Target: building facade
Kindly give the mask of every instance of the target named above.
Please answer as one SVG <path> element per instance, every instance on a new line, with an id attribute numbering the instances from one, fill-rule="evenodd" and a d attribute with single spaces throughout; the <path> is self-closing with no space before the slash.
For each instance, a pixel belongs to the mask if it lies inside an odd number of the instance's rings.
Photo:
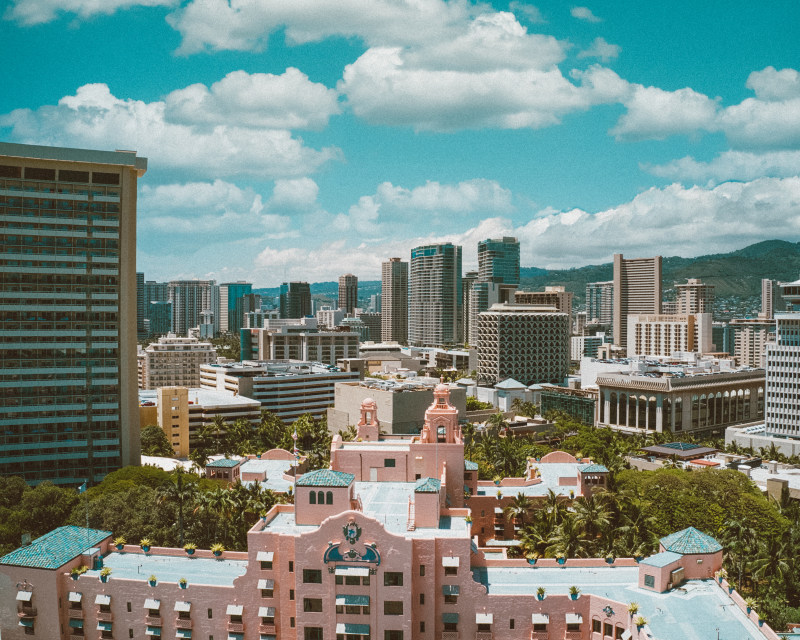
<path id="1" fill-rule="evenodd" d="M 569 372 L 570 354 L 570 325 L 568 315 L 552 307 L 514 304 L 499 304 L 478 315 L 479 338 L 477 346 L 478 356 L 478 380 L 480 384 L 496 384 L 508 378 L 512 378 L 527 385 L 543 382 L 562 383 Z"/>
<path id="2" fill-rule="evenodd" d="M 712 314 L 714 298 L 714 285 L 705 284 L 698 279 L 688 279 L 686 283 L 675 285 L 677 293 L 677 313 L 686 315 L 691 314 L 701 314 L 705 313 Z"/>
<path id="3" fill-rule="evenodd" d="M 800 438 L 800 376 L 798 372 L 800 365 L 800 311 L 774 314 L 776 324 L 775 341 L 766 345 L 766 406 L 765 427 L 767 435 L 795 438 Z M 800 280 L 796 282 L 781 284 L 783 300 L 787 302 L 790 309 L 797 309 L 800 302 Z"/>
<path id="4" fill-rule="evenodd" d="M 244 323 L 244 313 L 247 311 L 253 311 L 257 309 L 249 308 L 245 311 L 240 300 L 241 297 L 252 293 L 252 284 L 244 281 L 236 281 L 238 282 L 222 283 L 219 286 L 219 331 L 224 332 L 237 333 L 242 327 Z"/>
<path id="5" fill-rule="evenodd" d="M 344 310 L 347 315 L 352 315 L 358 305 L 358 278 L 352 274 L 346 274 L 339 277 L 338 284 L 338 308 Z"/>
<path id="6" fill-rule="evenodd" d="M 335 366 L 340 359 L 358 357 L 360 340 L 358 333 L 351 331 L 320 331 L 314 328 L 288 325 L 277 328 L 244 329 L 240 332 L 241 360 L 290 360 L 313 361 Z"/>
<path id="7" fill-rule="evenodd" d="M 382 336 L 384 341 L 397 342 L 403 344 L 408 342 L 408 306 L 409 296 L 408 263 L 403 261 L 399 258 L 392 258 L 387 262 L 382 263 L 381 319 L 382 325 Z"/>
<path id="8" fill-rule="evenodd" d="M 176 337 L 173 333 L 159 339 L 138 353 L 139 388 L 146 390 L 166 386 L 200 387 L 200 365 L 216 362 L 217 354 L 211 343 L 188 337 Z"/>
<path id="9" fill-rule="evenodd" d="M 713 349 L 711 313 L 699 313 L 695 314 L 671 315 L 629 315 L 627 319 L 627 357 L 646 356 L 660 356 L 669 357 L 678 352 L 695 352 L 701 354 L 710 353 Z"/>
<path id="10" fill-rule="evenodd" d="M 172 304 L 172 333 L 178 336 L 187 336 L 190 329 L 203 325 L 203 313 L 210 314 L 213 322 L 215 334 L 219 329 L 219 289 L 214 280 L 177 280 L 168 282 L 169 299 Z"/>
<path id="11" fill-rule="evenodd" d="M 518 285 L 520 281 L 520 245 L 518 239 L 513 237 L 494 238 L 478 242 L 478 280 Z"/>
<path id="12" fill-rule="evenodd" d="M 614 307 L 614 280 L 610 281 L 588 283 L 586 289 L 586 302 L 587 324 L 600 324 L 610 328 L 613 327 Z"/>
<path id="13" fill-rule="evenodd" d="M 662 291 L 662 257 L 625 259 L 622 254 L 615 254 L 613 265 L 614 272 L 613 289 L 613 328 L 614 344 L 624 349 L 627 347 L 627 319 L 630 314 L 647 314 L 656 315 L 661 313 Z"/>
<path id="14" fill-rule="evenodd" d="M 463 343 L 462 274 L 462 248 L 448 243 L 415 247 L 411 252 L 410 273 L 409 322 L 409 344 L 414 346 L 435 347 Z"/>
<path id="15" fill-rule="evenodd" d="M 572 313 L 573 293 L 566 291 L 564 286 L 546 286 L 544 291 L 539 292 L 517 291 L 514 295 L 514 301 L 518 304 L 528 304 L 549 306 L 553 306 L 560 312 L 568 314 L 571 323 Z"/>
<path id="16" fill-rule="evenodd" d="M 747 366 L 761 368 L 765 366 L 766 345 L 775 340 L 776 326 L 775 320 L 733 318 L 728 325 L 733 333 L 733 354 L 739 366 Z"/>
<path id="17" fill-rule="evenodd" d="M 18 475 L 33 485 L 45 480 L 73 485 L 100 480 L 111 471 L 140 462 L 139 424 L 135 398 L 138 307 L 135 270 L 137 181 L 146 171 L 148 161 L 132 152 L 111 152 L 0 143 L 0 330 L 0 384 L 3 388 L 3 413 L 0 419 L 0 475 Z"/>
<path id="18" fill-rule="evenodd" d="M 279 311 L 281 319 L 287 319 L 302 318 L 312 314 L 312 310 L 310 286 L 307 282 L 290 282 L 280 285 Z"/>
<path id="19" fill-rule="evenodd" d="M 378 312 L 363 311 L 357 308 L 355 314 L 357 318 L 363 322 L 367 329 L 367 339 L 364 341 L 369 341 L 379 343 L 383 341 L 382 332 L 382 314 Z"/>

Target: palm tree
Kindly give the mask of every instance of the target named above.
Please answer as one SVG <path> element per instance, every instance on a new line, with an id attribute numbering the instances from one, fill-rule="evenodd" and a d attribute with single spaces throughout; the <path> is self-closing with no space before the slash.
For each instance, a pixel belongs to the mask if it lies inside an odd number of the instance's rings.
<path id="1" fill-rule="evenodd" d="M 196 487 L 192 484 L 185 484 L 183 479 L 185 474 L 183 468 L 179 465 L 173 473 L 174 477 L 169 484 L 159 488 L 157 494 L 159 503 L 176 501 L 178 505 L 178 519 L 179 543 L 181 547 L 184 545 L 184 520 L 183 515 L 184 505 L 193 501 L 197 494 Z"/>
<path id="2" fill-rule="evenodd" d="M 743 518 L 727 520 L 720 533 L 725 548 L 729 559 L 738 572 L 738 584 L 742 585 L 745 574 L 746 565 L 751 560 L 759 538 L 758 534 L 748 521 Z"/>
<path id="3" fill-rule="evenodd" d="M 533 506 L 531 500 L 526 496 L 520 492 L 512 500 L 504 509 L 506 516 L 519 523 L 520 527 L 524 527 L 525 523 L 525 518 L 530 512 Z"/>
<path id="4" fill-rule="evenodd" d="M 605 506 L 605 494 L 600 493 L 578 498 L 573 505 L 575 511 L 574 518 L 576 526 L 584 530 L 589 541 L 594 545 L 601 536 L 603 531 L 607 531 L 611 523 L 611 511 Z"/>
<path id="5" fill-rule="evenodd" d="M 487 426 L 487 436 L 497 437 L 506 426 L 506 420 L 501 412 L 498 412 L 489 417 L 486 424 Z"/>
<path id="6" fill-rule="evenodd" d="M 542 508 L 542 513 L 549 526 L 551 531 L 559 525 L 566 512 L 566 506 L 561 497 L 549 488 L 545 498 L 545 502 Z"/>
<path id="7" fill-rule="evenodd" d="M 548 546 L 545 553 L 549 556 L 554 556 L 561 554 L 567 557 L 586 557 L 587 544 L 585 532 L 582 529 L 576 522 L 574 517 L 565 517 L 548 540 Z"/>

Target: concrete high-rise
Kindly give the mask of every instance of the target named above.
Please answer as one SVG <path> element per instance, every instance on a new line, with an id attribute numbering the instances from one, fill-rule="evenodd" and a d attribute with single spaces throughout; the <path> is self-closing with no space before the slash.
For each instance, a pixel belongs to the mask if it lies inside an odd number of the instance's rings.
<path id="1" fill-rule="evenodd" d="M 410 268 L 409 342 L 413 346 L 436 347 L 463 343 L 462 274 L 462 248 L 449 243 L 419 246 L 412 249 Z"/>
<path id="2" fill-rule="evenodd" d="M 238 300 L 243 296 L 251 294 L 252 290 L 252 284 L 245 281 L 236 281 L 238 282 L 221 283 L 219 286 L 219 331 L 228 333 L 237 334 L 243 326 L 243 316 L 242 303 Z M 248 307 L 247 311 L 251 311 L 256 310 L 251 308 Z M 239 305 L 239 310 L 237 313 L 237 301 Z"/>
<path id="3" fill-rule="evenodd" d="M 798 365 L 800 361 L 800 280 L 789 283 L 780 283 L 782 298 L 789 310 L 788 312 L 774 314 L 776 325 L 775 341 L 766 345 L 765 424 L 767 436 L 800 438 L 800 376 L 798 376 Z"/>
<path id="4" fill-rule="evenodd" d="M 465 339 L 472 345 L 478 344 L 478 314 L 490 308 L 493 304 L 513 302 L 514 292 L 519 285 L 520 275 L 520 246 L 518 240 L 512 236 L 494 239 L 488 239 L 478 243 L 478 272 L 469 272 L 464 285 L 464 301 L 463 310 Z"/>
<path id="5" fill-rule="evenodd" d="M 409 264 L 396 257 L 382 264 L 381 320 L 382 324 L 382 340 L 403 343 L 408 342 L 408 282 Z"/>
<path id="6" fill-rule="evenodd" d="M 686 283 L 682 284 L 676 284 L 677 296 L 677 314 L 701 314 L 706 313 L 711 314 L 714 300 L 714 285 L 705 284 L 698 279 L 688 279 Z"/>
<path id="7" fill-rule="evenodd" d="M 219 290 L 214 280 L 178 280 L 168 282 L 169 300 L 172 304 L 172 332 L 179 336 L 187 336 L 189 330 L 199 326 L 202 322 L 204 312 L 213 314 L 215 330 L 218 326 Z"/>
<path id="8" fill-rule="evenodd" d="M 346 274 L 339 277 L 338 284 L 338 307 L 346 312 L 346 314 L 352 316 L 358 304 L 358 278 L 352 274 Z"/>
<path id="9" fill-rule="evenodd" d="M 280 318 L 288 319 L 301 318 L 312 314 L 312 309 L 310 287 L 309 282 L 302 282 L 296 281 L 282 284 L 280 288 L 280 301 L 279 306 Z"/>
<path id="10" fill-rule="evenodd" d="M 478 243 L 478 278 L 483 281 L 491 281 L 508 284 L 520 284 L 520 248 L 519 241 L 513 237 L 504 237 L 496 239 L 488 239 Z"/>
<path id="11" fill-rule="evenodd" d="M 144 273 L 140 272 L 136 272 L 136 298 L 137 320 L 137 339 L 144 339 L 147 335 L 145 326 L 146 312 L 146 307 L 144 285 L 145 287 Z"/>
<path id="12" fill-rule="evenodd" d="M 772 320 L 776 311 L 784 311 L 786 306 L 781 296 L 780 285 L 777 280 L 767 279 L 762 279 L 761 284 L 761 309 L 760 318 L 767 320 Z"/>
<path id="13" fill-rule="evenodd" d="M 45 480 L 68 485 L 98 481 L 113 470 L 140 462 L 136 359 L 137 334 L 136 221 L 137 180 L 146 172 L 147 160 L 131 152 L 112 152 L 0 143 L 0 224 L 3 252 L 0 262 L 0 384 L 3 388 L 3 411 L 0 415 L 0 475 L 18 475 L 33 485 Z"/>
<path id="14" fill-rule="evenodd" d="M 614 281 L 611 281 L 586 283 L 586 302 L 587 324 L 598 324 L 603 325 L 609 328 L 613 326 L 613 316 L 614 308 L 613 304 L 614 292 Z"/>
<path id="15" fill-rule="evenodd" d="M 531 292 L 527 291 L 517 291 L 514 295 L 514 301 L 518 304 L 527 304 L 551 306 L 556 307 L 560 312 L 567 313 L 571 323 L 572 313 L 573 292 L 567 292 L 564 286 L 546 286 L 544 291 Z"/>
<path id="16" fill-rule="evenodd" d="M 662 271 L 662 257 L 624 259 L 622 254 L 615 254 L 613 265 L 614 280 L 613 321 L 613 329 L 614 345 L 625 349 L 627 345 L 627 315 L 632 314 L 661 314 L 662 287 L 661 283 Z"/>

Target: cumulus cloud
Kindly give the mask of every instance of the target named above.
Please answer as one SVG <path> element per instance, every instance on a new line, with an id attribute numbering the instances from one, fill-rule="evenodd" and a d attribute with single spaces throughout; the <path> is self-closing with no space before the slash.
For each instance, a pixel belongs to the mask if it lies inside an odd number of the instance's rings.
<path id="1" fill-rule="evenodd" d="M 749 76 L 746 83 L 747 88 L 752 89 L 758 99 L 768 101 L 779 101 L 800 98 L 800 73 L 793 69 L 783 69 L 779 71 L 770 66 L 762 70 L 753 72 Z"/>
<path id="2" fill-rule="evenodd" d="M 96 15 L 110 15 L 119 10 L 137 7 L 153 7 L 160 6 L 173 7 L 178 5 L 180 0 L 12 0 L 12 4 L 7 9 L 5 15 L 6 19 L 15 21 L 26 26 L 36 25 L 53 21 L 61 14 L 74 14 L 83 19 L 90 18 Z"/>
<path id="3" fill-rule="evenodd" d="M 713 184 L 730 180 L 750 181 L 760 177 L 788 177 L 800 174 L 800 151 L 792 150 L 758 153 L 743 151 L 726 151 L 707 162 L 699 161 L 689 156 L 660 165 L 643 165 L 643 169 L 657 176 L 677 180 L 687 180 L 699 183 L 707 181 Z"/>
<path id="4" fill-rule="evenodd" d="M 282 179 L 276 180 L 273 193 L 268 203 L 270 209 L 294 211 L 307 211 L 315 207 L 319 189 L 315 181 L 307 177 L 292 179 Z"/>
<path id="5" fill-rule="evenodd" d="M 573 17 L 580 20 L 593 23 L 597 23 L 602 21 L 602 19 L 594 15 L 592 11 L 587 7 L 580 6 L 578 7 L 573 7 L 570 12 Z"/>
<path id="6" fill-rule="evenodd" d="M 593 104 L 618 100 L 620 96 L 601 91 L 592 81 L 595 74 L 602 77 L 597 69 L 576 77 L 583 82 L 577 85 L 569 81 L 555 64 L 563 58 L 565 46 L 551 37 L 529 34 L 509 12 L 476 17 L 468 31 L 458 38 L 427 47 L 373 47 L 346 68 L 338 87 L 347 97 L 347 103 L 356 115 L 373 124 L 410 126 L 418 130 L 450 131 L 467 128 L 538 128 L 558 124 L 564 114 L 589 108 Z M 618 76 L 609 70 L 607 77 Z"/>
<path id="7" fill-rule="evenodd" d="M 11 128 L 10 137 L 17 142 L 85 148 L 112 148 L 135 149 L 143 156 L 152 158 L 151 164 L 186 171 L 201 177 L 223 177 L 233 175 L 246 175 L 268 178 L 307 175 L 341 154 L 336 148 L 311 149 L 285 129 L 257 128 L 221 121 L 200 126 L 170 121 L 166 115 L 166 105 L 164 101 L 147 102 L 113 96 L 105 83 L 80 86 L 75 95 L 63 97 L 56 105 L 46 105 L 34 110 L 19 109 L 0 116 L 0 126 Z"/>
<path id="8" fill-rule="evenodd" d="M 191 0 L 188 4 L 168 16 L 168 22 L 183 35 L 179 53 L 190 54 L 205 50 L 261 50 L 267 45 L 269 34 L 284 27 L 287 41 L 294 44 L 318 41 L 330 36 L 359 37 L 369 45 L 380 43 L 402 44 L 443 39 L 460 28 L 468 18 L 472 8 L 465 2 L 444 2 L 440 0 L 375 0 L 369 3 L 368 10 L 361 0 L 246 0 L 231 3 L 227 0 Z"/>
<path id="9" fill-rule="evenodd" d="M 249 127 L 276 129 L 320 128 L 326 126 L 330 116 L 339 113 L 337 92 L 319 83 L 311 82 L 307 75 L 295 68 L 288 68 L 282 75 L 260 73 L 250 74 L 240 70 L 229 73 L 221 80 L 212 84 L 210 88 L 202 84 L 195 84 L 172 92 L 165 97 L 165 118 L 173 123 L 214 125 L 224 122 Z"/>
<path id="10" fill-rule="evenodd" d="M 509 10 L 519 16 L 524 16 L 527 21 L 531 23 L 542 24 L 547 22 L 540 10 L 536 6 L 524 3 L 517 0 L 513 0 L 509 4 Z"/>
<path id="11" fill-rule="evenodd" d="M 603 37 L 596 37 L 593 41 L 589 48 L 578 53 L 578 58 L 598 58 L 604 62 L 607 62 L 618 57 L 621 50 L 621 46 L 608 43 Z"/>

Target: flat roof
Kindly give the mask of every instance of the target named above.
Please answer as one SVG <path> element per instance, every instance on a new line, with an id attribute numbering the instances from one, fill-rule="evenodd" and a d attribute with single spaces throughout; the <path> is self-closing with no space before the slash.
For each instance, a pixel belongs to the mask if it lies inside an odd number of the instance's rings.
<path id="1" fill-rule="evenodd" d="M 476 494 L 480 496 L 496 496 L 499 491 L 503 497 L 521 494 L 525 496 L 545 496 L 550 489 L 558 495 L 567 496 L 572 492 L 577 492 L 578 488 L 577 483 L 578 471 L 587 464 L 575 462 L 577 463 L 540 463 L 535 466 L 539 471 L 542 482 L 526 486 L 507 486 L 501 485 L 497 486 L 493 484 L 489 486 L 479 485 Z M 576 485 L 559 485 L 559 478 L 576 478 Z"/>
<path id="2" fill-rule="evenodd" d="M 60 161 L 68 161 L 112 165 L 129 166 L 134 167 L 143 173 L 147 168 L 147 158 L 137 156 L 136 151 L 112 151 L 94 150 L 3 142 L 0 142 L 0 155 L 28 159 L 36 159 Z"/>
<path id="3" fill-rule="evenodd" d="M 155 575 L 159 582 L 176 582 L 185 577 L 190 586 L 194 584 L 221 586 L 233 586 L 234 580 L 247 572 L 248 561 L 210 558 L 199 558 L 184 556 L 164 556 L 153 554 L 113 552 L 103 558 L 103 565 L 112 569 L 111 580 L 119 578 L 146 581 L 150 575 Z M 99 571 L 91 570 L 84 575 L 99 577 Z"/>
<path id="4" fill-rule="evenodd" d="M 266 480 L 257 482 L 262 487 L 280 493 L 287 493 L 289 489 L 294 484 L 293 480 L 287 480 L 283 477 L 293 466 L 295 460 L 272 460 L 253 459 L 244 461 L 240 469 L 242 476 L 249 473 L 256 473 L 261 474 L 266 473 Z M 248 485 L 255 483 L 251 480 L 242 480 L 243 484 Z"/>
<path id="5" fill-rule="evenodd" d="M 31 544 L 21 547 L 0 558 L 0 564 L 46 569 L 57 569 L 86 551 L 97 546 L 105 539 L 111 536 L 113 532 L 72 526 L 63 526 L 55 529 L 31 542 Z"/>
<path id="6" fill-rule="evenodd" d="M 205 407 L 217 407 L 238 406 L 245 407 L 260 408 L 261 404 L 259 401 L 243 396 L 219 390 L 206 388 L 188 388 L 188 400 L 190 404 L 190 408 L 194 406 Z M 138 392 L 140 406 L 145 402 L 157 404 L 157 390 L 140 390 Z"/>

